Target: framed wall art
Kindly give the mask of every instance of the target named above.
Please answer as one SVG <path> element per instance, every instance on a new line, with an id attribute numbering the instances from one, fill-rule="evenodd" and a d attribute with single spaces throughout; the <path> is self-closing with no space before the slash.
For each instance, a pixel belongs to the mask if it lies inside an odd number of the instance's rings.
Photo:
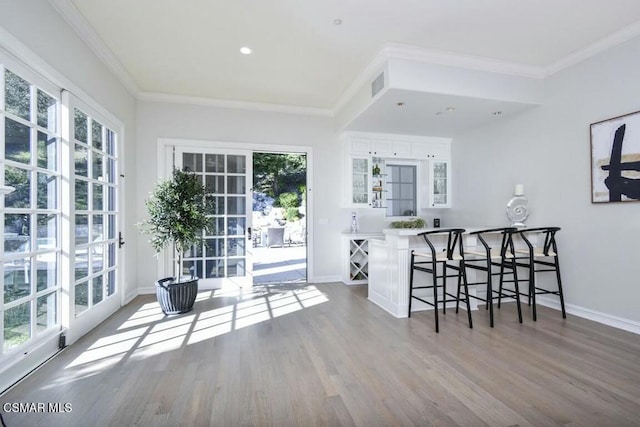
<path id="1" fill-rule="evenodd" d="M 591 197 L 592 203 L 624 202 L 640 201 L 640 111 L 591 124 Z"/>

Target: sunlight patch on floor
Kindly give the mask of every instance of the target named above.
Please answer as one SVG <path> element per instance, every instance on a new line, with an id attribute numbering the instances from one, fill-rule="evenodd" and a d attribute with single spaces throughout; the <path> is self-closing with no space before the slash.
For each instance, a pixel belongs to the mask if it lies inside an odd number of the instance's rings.
<path id="1" fill-rule="evenodd" d="M 126 359 L 140 360 L 179 349 L 186 345 L 191 345 L 302 310 L 329 301 L 325 294 L 312 285 L 274 284 L 255 286 L 251 289 L 221 290 L 209 290 L 199 292 L 196 301 L 202 303 L 209 300 L 221 300 L 223 306 L 200 312 L 196 309 L 192 312 L 177 316 L 164 316 L 157 302 L 144 304 L 115 330 L 119 332 L 98 339 L 68 365 L 64 369 L 70 369 L 69 374 L 60 379 L 59 383 L 70 382 L 96 374 L 101 370 L 105 370 Z"/>

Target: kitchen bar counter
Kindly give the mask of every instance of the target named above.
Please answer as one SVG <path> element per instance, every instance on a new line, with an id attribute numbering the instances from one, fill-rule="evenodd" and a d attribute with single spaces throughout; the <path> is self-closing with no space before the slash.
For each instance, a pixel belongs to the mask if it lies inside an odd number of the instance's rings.
<path id="1" fill-rule="evenodd" d="M 384 239 L 369 239 L 369 272 L 368 299 L 397 318 L 403 318 L 408 317 L 409 286 L 411 250 L 419 248 L 423 250 L 427 247 L 422 237 L 416 236 L 420 233 L 439 229 L 383 229 Z M 493 227 L 461 227 L 467 231 L 463 236 L 463 244 L 465 248 L 474 247 L 478 245 L 477 237 L 468 233 Z M 415 283 L 423 283 L 427 280 L 432 280 L 430 275 L 416 270 L 414 277 Z M 431 309 L 433 308 L 419 301 L 414 301 L 412 311 Z M 446 246 L 446 235 L 435 237 L 434 246 Z M 467 269 L 468 282 L 477 281 L 475 277 L 476 271 Z M 476 299 L 471 298 L 471 310 L 477 309 Z M 457 279 L 451 279 L 450 283 L 453 289 L 457 284 Z M 475 295 L 475 287 L 469 287 L 470 294 Z M 442 239 L 441 244 L 438 244 L 437 238 Z"/>

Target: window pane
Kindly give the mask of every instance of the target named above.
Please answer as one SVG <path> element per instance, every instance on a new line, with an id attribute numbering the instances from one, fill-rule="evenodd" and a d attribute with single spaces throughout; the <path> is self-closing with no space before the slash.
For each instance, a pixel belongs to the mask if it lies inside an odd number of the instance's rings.
<path id="1" fill-rule="evenodd" d="M 89 240 L 88 217 L 89 215 L 75 215 L 75 241 L 76 245 L 88 244 Z"/>
<path id="2" fill-rule="evenodd" d="M 224 235 L 225 231 L 224 222 L 224 217 L 217 217 L 219 218 L 214 218 L 212 219 L 213 225 L 214 225 L 213 230 L 210 231 L 210 234 L 216 236 L 220 236 Z"/>
<path id="3" fill-rule="evenodd" d="M 92 215 L 92 232 L 91 241 L 95 242 L 104 241 L 104 224 L 103 215 Z"/>
<path id="4" fill-rule="evenodd" d="M 57 103 L 56 99 L 38 89 L 37 92 L 37 124 L 42 127 L 43 127 L 52 132 L 56 132 L 57 120 Z"/>
<path id="5" fill-rule="evenodd" d="M 31 183 L 30 174 L 27 170 L 10 166 L 5 166 L 5 181 L 6 185 L 14 187 L 15 191 L 6 195 L 5 196 L 5 207 L 12 208 L 30 208 L 30 181 Z"/>
<path id="6" fill-rule="evenodd" d="M 99 184 L 93 184 L 93 205 L 92 209 L 96 211 L 104 210 L 103 209 L 104 206 L 103 201 L 103 186 Z"/>
<path id="7" fill-rule="evenodd" d="M 246 178 L 243 176 L 227 176 L 227 194 L 244 194 L 246 190 Z"/>
<path id="8" fill-rule="evenodd" d="M 57 277 L 57 253 L 50 253 L 36 256 L 36 267 L 37 265 L 36 275 L 37 291 L 39 292 L 45 289 L 56 287 Z"/>
<path id="9" fill-rule="evenodd" d="M 228 155 L 228 162 L 227 160 L 228 168 L 228 173 L 246 173 L 246 156 L 242 155 Z"/>
<path id="10" fill-rule="evenodd" d="M 103 249 L 103 245 L 91 245 L 90 256 L 92 266 L 91 273 L 95 273 L 99 272 L 104 268 Z"/>
<path id="11" fill-rule="evenodd" d="M 104 297 L 103 288 L 103 278 L 102 276 L 98 276 L 92 280 L 92 292 L 93 290 L 92 299 L 92 305 L 94 305 L 102 301 Z"/>
<path id="12" fill-rule="evenodd" d="M 245 256 L 245 245 L 246 239 L 242 238 L 229 238 L 228 241 L 228 251 L 227 256 Z"/>
<path id="13" fill-rule="evenodd" d="M 30 321 L 31 317 L 31 304 L 28 302 L 9 309 L 4 312 L 4 341 L 3 350 L 6 351 L 18 346 L 30 339 L 31 335 Z"/>
<path id="14" fill-rule="evenodd" d="M 246 220 L 243 216 L 242 218 L 228 218 L 228 235 L 233 236 L 240 236 L 245 234 L 246 230 Z"/>
<path id="15" fill-rule="evenodd" d="M 75 185 L 75 209 L 79 211 L 86 211 L 88 208 L 88 182 L 76 178 Z"/>
<path id="16" fill-rule="evenodd" d="M 42 132 L 38 132 L 37 151 L 37 161 L 38 167 L 48 169 L 52 171 L 57 171 L 56 157 L 57 149 L 57 138 Z"/>
<path id="17" fill-rule="evenodd" d="M 203 172 L 203 154 L 195 153 L 183 153 L 183 169 L 188 170 L 194 172 Z"/>
<path id="18" fill-rule="evenodd" d="M 200 278 L 203 277 L 202 270 L 202 265 L 203 265 L 202 261 L 186 261 L 183 263 L 182 276 L 192 277 L 196 277 Z"/>
<path id="19" fill-rule="evenodd" d="M 30 144 L 30 128 L 27 126 L 10 119 L 6 117 L 5 122 L 5 158 L 9 160 L 29 164 L 31 159 Z"/>
<path id="20" fill-rule="evenodd" d="M 30 120 L 30 101 L 31 97 L 30 92 L 30 87 L 29 83 L 7 69 L 5 72 L 5 97 L 6 111 L 22 118 L 26 120 Z"/>
<path id="21" fill-rule="evenodd" d="M 5 214 L 4 249 L 6 253 L 25 252 L 30 251 L 30 218 L 28 214 Z"/>
<path id="22" fill-rule="evenodd" d="M 224 257 L 224 239 L 205 239 L 205 257 L 209 258 L 218 257 Z"/>
<path id="23" fill-rule="evenodd" d="M 110 211 L 114 211 L 117 209 L 116 198 L 116 188 L 111 186 L 108 187 L 108 194 L 107 199 L 108 205 L 106 210 Z"/>
<path id="24" fill-rule="evenodd" d="M 115 156 L 115 140 L 116 136 L 114 132 L 107 128 L 106 133 L 106 140 L 107 144 L 106 149 L 107 154 L 114 156 Z"/>
<path id="25" fill-rule="evenodd" d="M 113 295 L 115 293 L 116 289 L 116 274 L 115 270 L 111 270 L 108 274 L 107 292 L 107 296 Z"/>
<path id="26" fill-rule="evenodd" d="M 224 260 L 206 260 L 206 278 L 220 278 L 225 277 L 224 268 Z"/>
<path id="27" fill-rule="evenodd" d="M 216 193 L 224 193 L 224 176 L 219 176 L 217 175 L 213 176 L 209 175 L 205 177 L 205 182 L 206 192 L 211 194 Z"/>
<path id="28" fill-rule="evenodd" d="M 205 172 L 211 172 L 224 173 L 224 155 L 210 154 L 205 154 Z"/>
<path id="29" fill-rule="evenodd" d="M 4 304 L 27 296 L 31 294 L 30 277 L 31 267 L 30 262 L 30 258 L 22 258 L 4 262 Z"/>
<path id="30" fill-rule="evenodd" d="M 38 180 L 37 191 L 37 208 L 42 209 L 56 209 L 57 193 L 57 178 L 54 176 L 38 172 L 37 175 Z"/>
<path id="31" fill-rule="evenodd" d="M 244 259 L 233 259 L 228 261 L 228 268 L 227 277 L 242 277 L 246 275 L 245 263 Z"/>
<path id="32" fill-rule="evenodd" d="M 53 327 L 57 324 L 56 320 L 57 316 L 57 302 L 56 293 L 51 293 L 37 298 L 37 314 L 36 323 L 37 333 L 41 332 Z"/>
<path id="33" fill-rule="evenodd" d="M 88 276 L 88 256 L 87 249 L 80 249 L 76 250 L 76 254 L 74 262 L 74 281 L 78 281 Z"/>
<path id="34" fill-rule="evenodd" d="M 184 252 L 183 256 L 186 258 L 195 258 L 202 257 L 203 251 L 203 249 L 202 244 L 195 244 L 197 245 L 192 245 L 188 250 Z"/>
<path id="35" fill-rule="evenodd" d="M 37 220 L 37 235 L 36 244 L 37 250 L 53 250 L 57 248 L 57 215 L 53 214 L 38 214 L 36 218 Z"/>
<path id="36" fill-rule="evenodd" d="M 227 213 L 232 215 L 237 214 L 246 214 L 246 197 L 227 197 L 228 208 Z"/>
<path id="37" fill-rule="evenodd" d="M 225 198 L 222 196 L 211 196 L 207 196 L 207 203 L 211 210 L 210 214 L 217 215 L 225 215 Z"/>
<path id="38" fill-rule="evenodd" d="M 109 183 L 115 184 L 116 182 L 116 176 L 115 167 L 116 163 L 114 159 L 110 158 L 107 158 L 107 168 L 106 170 L 107 174 L 106 181 Z"/>
<path id="39" fill-rule="evenodd" d="M 76 109 L 74 111 L 74 125 L 75 123 L 74 131 L 75 129 L 74 135 L 75 139 L 79 141 L 87 143 L 88 139 L 87 137 L 88 133 L 88 128 L 87 115 L 83 113 L 80 110 Z"/>
<path id="40" fill-rule="evenodd" d="M 89 281 L 84 282 L 76 285 L 75 288 L 75 314 L 77 315 L 85 311 L 88 307 L 88 291 Z"/>
<path id="41" fill-rule="evenodd" d="M 116 264 L 116 247 L 114 243 L 112 243 L 108 245 L 108 262 L 107 267 L 110 268 L 115 266 Z"/>
<path id="42" fill-rule="evenodd" d="M 103 148 L 103 143 L 102 130 L 103 126 L 99 123 L 94 120 L 92 122 L 92 146 L 97 149 L 102 150 Z"/>
<path id="43" fill-rule="evenodd" d="M 76 144 L 75 147 L 74 159 L 75 163 L 75 175 L 79 176 L 88 177 L 88 167 L 89 163 L 88 156 L 88 149 L 82 145 Z"/>
<path id="44" fill-rule="evenodd" d="M 116 234 L 116 216 L 114 215 L 108 215 L 108 233 L 107 238 L 110 239 L 114 239 Z"/>
<path id="45" fill-rule="evenodd" d="M 93 170 L 92 177 L 95 179 L 101 179 L 103 176 L 103 156 L 97 152 L 93 152 L 93 165 L 92 163 Z"/>

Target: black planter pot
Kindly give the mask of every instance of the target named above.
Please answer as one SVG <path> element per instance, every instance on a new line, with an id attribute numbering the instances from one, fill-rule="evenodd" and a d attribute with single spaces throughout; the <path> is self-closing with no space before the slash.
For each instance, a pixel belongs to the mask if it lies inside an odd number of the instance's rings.
<path id="1" fill-rule="evenodd" d="M 164 314 L 169 315 L 184 313 L 191 311 L 193 307 L 198 291 L 198 278 L 194 278 L 186 281 L 174 283 L 174 277 L 168 277 L 155 282 L 157 299 Z"/>

